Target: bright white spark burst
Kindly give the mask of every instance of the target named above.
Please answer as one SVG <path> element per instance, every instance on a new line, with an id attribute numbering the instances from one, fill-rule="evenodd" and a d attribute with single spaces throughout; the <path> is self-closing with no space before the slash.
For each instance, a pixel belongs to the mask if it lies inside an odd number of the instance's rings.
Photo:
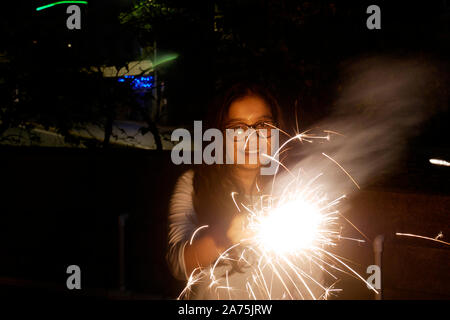
<path id="1" fill-rule="evenodd" d="M 281 207 L 273 209 L 267 216 L 256 216 L 251 226 L 256 230 L 256 239 L 262 247 L 275 253 L 282 254 L 288 254 L 311 247 L 316 239 L 315 235 L 320 232 L 319 228 L 324 219 L 319 210 L 313 205 L 307 203 L 300 198 L 284 204 Z"/>
<path id="2" fill-rule="evenodd" d="M 210 268 L 199 268 L 193 271 L 185 288 L 178 298 L 189 298 L 191 287 L 199 282 L 206 281 L 210 284 L 207 287 L 217 299 L 232 299 L 232 293 L 244 290 L 250 299 L 325 299 L 338 290 L 333 287 L 340 280 L 333 274 L 337 271 L 352 274 L 368 285 L 373 291 L 378 292 L 354 270 L 344 262 L 342 258 L 328 251 L 328 247 L 336 246 L 338 240 L 346 239 L 364 242 L 364 240 L 341 237 L 339 220 L 340 214 L 336 207 L 345 195 L 330 201 L 316 184 L 322 174 L 306 182 L 302 180 L 301 171 L 296 175 L 289 171 L 292 179 L 285 187 L 281 196 L 263 195 L 256 204 L 241 204 L 248 218 L 246 229 L 248 237 L 224 251 Z M 235 264 L 248 275 L 244 281 L 239 284 L 239 288 L 230 285 L 228 269 L 224 274 L 225 278 L 216 276 L 217 267 L 226 262 Z M 329 139 L 329 136 L 324 137 L 302 134 L 298 134 L 287 141 L 277 152 L 293 139 L 310 142 L 312 138 Z M 330 286 L 324 286 L 322 277 L 326 273 L 336 281 Z M 324 154 L 329 159 L 337 164 L 334 160 Z M 233 202 L 235 193 L 232 193 Z"/>

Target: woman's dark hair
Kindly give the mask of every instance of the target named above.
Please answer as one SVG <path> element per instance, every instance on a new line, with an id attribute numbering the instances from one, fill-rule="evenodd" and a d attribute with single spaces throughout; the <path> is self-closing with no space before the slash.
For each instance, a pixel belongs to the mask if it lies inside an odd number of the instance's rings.
<path id="1" fill-rule="evenodd" d="M 240 198 L 244 193 L 242 186 L 233 177 L 231 173 L 231 165 L 223 164 L 214 164 L 210 165 L 202 164 L 194 166 L 194 208 L 197 214 L 198 223 L 202 225 L 209 225 L 209 233 L 214 236 L 216 242 L 223 245 L 227 243 L 225 232 L 233 217 L 238 211 L 231 197 L 231 192 L 237 192 L 236 197 L 237 203 L 241 203 Z M 252 96 L 256 96 L 264 100 L 266 104 L 270 107 L 273 119 L 278 128 L 283 129 L 284 123 L 280 107 L 272 91 L 267 85 L 256 82 L 241 82 L 232 86 L 227 90 L 220 94 L 213 104 L 209 111 L 209 115 L 206 121 L 206 128 L 216 128 L 223 131 L 225 129 L 224 124 L 226 120 L 230 106 L 234 102 L 245 97 Z M 263 187 L 265 178 L 271 176 L 261 176 L 258 187 Z"/>

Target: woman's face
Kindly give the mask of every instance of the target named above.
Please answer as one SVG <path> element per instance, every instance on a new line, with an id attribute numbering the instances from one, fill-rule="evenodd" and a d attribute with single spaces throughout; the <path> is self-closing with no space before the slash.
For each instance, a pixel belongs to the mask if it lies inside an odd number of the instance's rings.
<path id="1" fill-rule="evenodd" d="M 263 99 L 257 96 L 251 95 L 235 101 L 230 105 L 225 123 L 225 128 L 229 129 L 233 129 L 235 134 L 242 137 L 233 139 L 227 136 L 226 143 L 227 150 L 234 150 L 234 164 L 238 164 L 238 154 L 241 159 L 245 159 L 245 163 L 237 165 L 241 167 L 249 169 L 256 169 L 260 167 L 259 151 L 261 147 L 260 143 L 266 143 L 267 150 L 261 149 L 265 153 L 270 153 L 270 139 L 267 135 L 258 134 L 252 129 L 248 130 L 246 135 L 242 133 L 251 126 L 265 129 L 270 133 L 270 129 L 274 124 L 273 116 L 270 108 Z"/>

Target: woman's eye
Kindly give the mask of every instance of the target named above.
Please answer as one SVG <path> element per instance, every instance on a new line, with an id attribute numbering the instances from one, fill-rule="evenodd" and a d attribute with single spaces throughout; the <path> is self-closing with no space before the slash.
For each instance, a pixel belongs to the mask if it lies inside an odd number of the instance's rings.
<path id="1" fill-rule="evenodd" d="M 245 129 L 244 127 L 237 127 L 234 129 L 237 134 L 244 134 L 246 130 Z"/>
<path id="2" fill-rule="evenodd" d="M 262 122 L 264 123 L 259 123 L 255 126 L 257 130 L 258 129 L 270 129 L 274 127 L 273 123 L 269 122 Z"/>

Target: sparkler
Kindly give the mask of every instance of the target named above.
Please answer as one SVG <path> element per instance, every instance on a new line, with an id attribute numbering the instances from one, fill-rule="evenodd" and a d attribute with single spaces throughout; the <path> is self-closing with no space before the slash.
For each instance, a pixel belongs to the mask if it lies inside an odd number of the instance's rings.
<path id="1" fill-rule="evenodd" d="M 226 299 L 309 299 L 325 299 L 338 290 L 335 286 L 339 279 L 334 273 L 339 272 L 350 274 L 367 284 L 369 288 L 378 293 L 372 286 L 345 262 L 343 258 L 327 250 L 336 246 L 339 240 L 353 240 L 359 243 L 365 241 L 341 236 L 340 214 L 338 206 L 345 194 L 333 199 L 329 199 L 319 184 L 321 173 L 309 180 L 301 169 L 295 174 L 283 166 L 290 176 L 290 180 L 283 188 L 279 195 L 274 195 L 275 175 L 273 181 L 271 195 L 261 195 L 257 202 L 252 204 L 241 203 L 242 211 L 236 201 L 234 191 L 231 196 L 240 213 L 246 215 L 245 231 L 248 236 L 224 251 L 211 267 L 194 269 L 188 280 L 187 285 L 178 298 L 189 298 L 193 285 L 202 285 L 209 298 Z M 330 139 L 329 135 L 333 131 L 328 131 L 326 136 L 319 136 L 303 133 L 290 138 L 277 150 L 275 155 L 281 152 L 284 147 L 293 140 L 312 142 L 312 139 Z M 323 277 L 326 273 L 334 279 L 334 284 L 327 286 L 323 282 Z M 322 154 L 340 167 L 359 188 L 355 180 L 330 156 Z M 231 282 L 232 269 L 238 272 L 237 281 Z M 208 226 L 201 226 L 194 233 L 190 241 L 200 229 Z M 275 157 L 269 157 L 275 161 Z"/>

